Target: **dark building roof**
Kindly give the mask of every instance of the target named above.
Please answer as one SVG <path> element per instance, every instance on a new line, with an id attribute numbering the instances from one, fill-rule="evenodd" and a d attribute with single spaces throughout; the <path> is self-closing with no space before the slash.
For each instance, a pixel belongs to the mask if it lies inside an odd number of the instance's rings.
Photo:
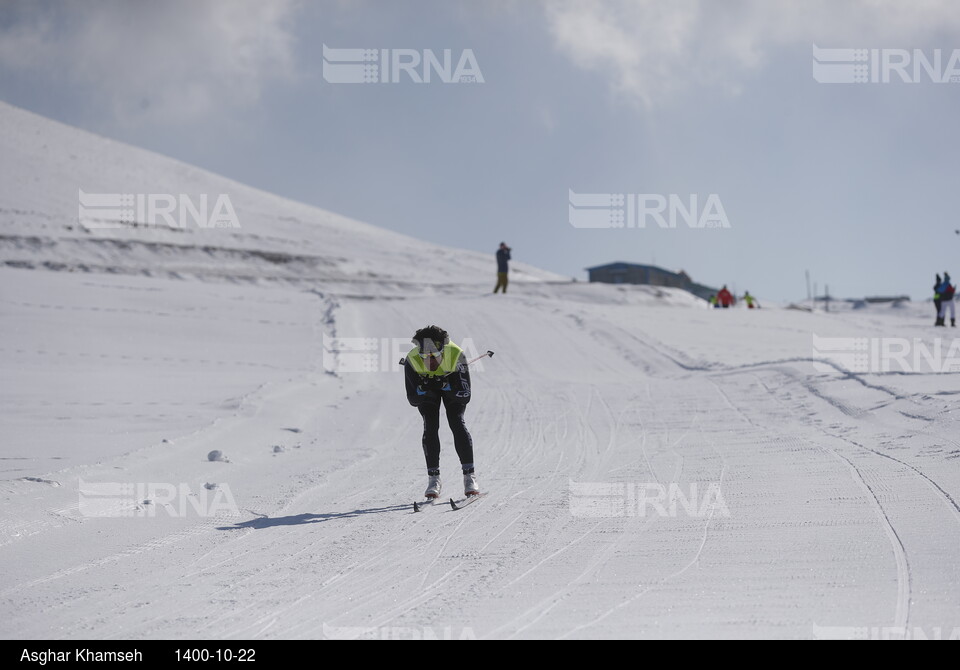
<path id="1" fill-rule="evenodd" d="M 614 262 L 585 269 L 589 272 L 594 270 L 605 269 L 636 268 L 653 268 L 665 272 L 670 272 L 656 266 L 632 263 L 624 262 Z"/>
<path id="2" fill-rule="evenodd" d="M 706 300 L 716 293 L 717 289 L 693 282 L 684 271 L 675 272 L 651 265 L 622 262 L 615 262 L 587 268 L 590 282 L 613 283 L 623 283 L 681 288 Z"/>

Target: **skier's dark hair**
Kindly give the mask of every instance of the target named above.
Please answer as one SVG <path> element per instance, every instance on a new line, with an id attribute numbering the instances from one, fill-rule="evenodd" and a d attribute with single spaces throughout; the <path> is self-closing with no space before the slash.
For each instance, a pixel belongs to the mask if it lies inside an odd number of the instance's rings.
<path id="1" fill-rule="evenodd" d="M 430 325 L 416 331 L 411 341 L 418 346 L 421 351 L 424 351 L 424 343 L 428 340 L 432 342 L 435 346 L 434 351 L 440 351 L 449 341 L 449 336 L 447 331 L 435 325 Z"/>

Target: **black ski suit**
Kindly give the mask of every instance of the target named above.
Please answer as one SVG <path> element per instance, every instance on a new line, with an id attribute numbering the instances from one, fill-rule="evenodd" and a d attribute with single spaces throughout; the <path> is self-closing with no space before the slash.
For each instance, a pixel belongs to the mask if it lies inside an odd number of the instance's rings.
<path id="1" fill-rule="evenodd" d="M 429 475 L 439 474 L 440 444 L 439 434 L 440 422 L 440 405 L 444 406 L 448 423 L 453 434 L 455 448 L 464 471 L 472 471 L 474 459 L 472 438 L 464 423 L 464 413 L 471 396 L 470 375 L 465 356 L 461 353 L 454 372 L 442 377 L 421 376 L 412 366 L 409 360 L 405 361 L 404 368 L 407 399 L 412 406 L 417 407 L 423 419 L 424 430 L 422 440 L 422 446 Z"/>

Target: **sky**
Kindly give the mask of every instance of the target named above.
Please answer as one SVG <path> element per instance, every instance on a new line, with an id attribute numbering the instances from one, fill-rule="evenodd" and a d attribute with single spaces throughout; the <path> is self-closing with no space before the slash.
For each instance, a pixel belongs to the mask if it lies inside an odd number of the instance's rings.
<path id="1" fill-rule="evenodd" d="M 696 281 L 783 302 L 807 297 L 806 271 L 819 288 L 838 298 L 907 294 L 918 300 L 931 298 L 934 274 L 946 270 L 960 276 L 960 217 L 956 203 L 960 174 L 960 12 L 952 0 L 633 0 L 358 0 L 346 1 L 236 0 L 86 1 L 6 0 L 0 4 L 0 99 L 50 118 L 185 161 L 250 185 L 373 224 L 445 245 L 490 252 L 506 240 L 515 259 L 582 280 L 587 267 L 618 261 L 649 263 L 686 272 Z M 451 69 L 463 58 L 470 80 L 417 82 L 408 70 L 377 71 L 384 83 L 337 83 L 337 54 L 323 49 L 377 49 L 377 58 L 419 59 L 413 73 L 423 80 L 423 62 L 450 49 Z M 584 228 L 569 206 L 583 203 L 572 194 L 621 194 L 650 208 L 671 200 L 712 220 L 700 228 L 675 209 L 638 216 L 615 204 L 628 218 L 624 227 Z M 816 56 L 846 74 L 859 63 L 876 82 L 834 82 L 814 69 L 814 48 L 871 50 L 863 63 L 847 55 Z M 940 82 L 914 63 L 940 54 L 939 74 L 957 74 L 957 82 Z"/>

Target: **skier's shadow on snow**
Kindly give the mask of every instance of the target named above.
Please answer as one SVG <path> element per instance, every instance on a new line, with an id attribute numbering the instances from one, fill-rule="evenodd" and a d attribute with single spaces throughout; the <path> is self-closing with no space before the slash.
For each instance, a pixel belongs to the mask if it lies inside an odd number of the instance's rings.
<path id="1" fill-rule="evenodd" d="M 216 528 L 220 530 L 261 529 L 274 527 L 311 524 L 337 519 L 352 518 L 367 514 L 375 514 L 401 511 L 410 509 L 410 505 L 394 505 L 394 506 L 356 510 L 348 512 L 323 514 L 303 514 L 280 517 L 274 517 L 262 516 L 230 526 L 224 526 Z"/>

